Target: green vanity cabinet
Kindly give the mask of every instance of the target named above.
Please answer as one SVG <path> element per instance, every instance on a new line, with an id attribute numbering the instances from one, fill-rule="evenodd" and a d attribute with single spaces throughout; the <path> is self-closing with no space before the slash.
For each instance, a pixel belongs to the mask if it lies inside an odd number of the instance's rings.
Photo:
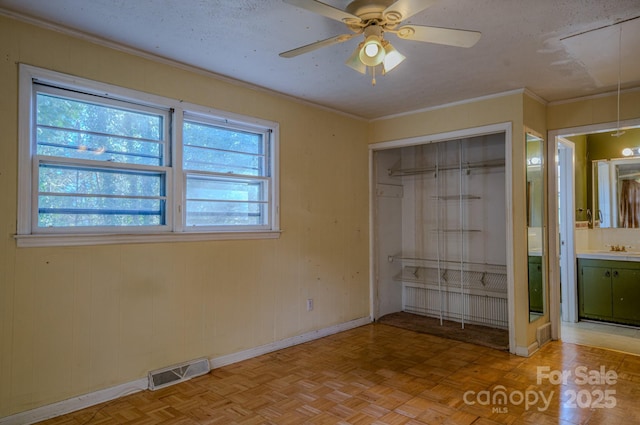
<path id="1" fill-rule="evenodd" d="M 613 314 L 614 318 L 619 318 L 621 321 L 640 324 L 640 267 L 637 269 L 614 269 L 612 272 L 612 284 Z"/>
<path id="2" fill-rule="evenodd" d="M 580 311 L 582 316 L 600 319 L 608 319 L 612 318 L 612 299 L 611 276 L 611 269 L 608 267 L 582 265 L 580 268 L 580 276 L 582 279 L 582 284 L 579 291 L 581 297 L 580 304 Z"/>
<path id="3" fill-rule="evenodd" d="M 580 318 L 591 319 L 634 325 L 640 325 L 640 262 L 636 262 L 590 259 L 578 259 L 578 279 L 579 313 Z"/>

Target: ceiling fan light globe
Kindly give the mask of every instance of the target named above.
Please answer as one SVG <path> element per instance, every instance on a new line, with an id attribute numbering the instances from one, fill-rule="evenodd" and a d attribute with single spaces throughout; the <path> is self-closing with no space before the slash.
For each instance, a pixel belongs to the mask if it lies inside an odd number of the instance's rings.
<path id="1" fill-rule="evenodd" d="M 406 59 L 406 57 L 396 50 L 391 44 L 387 42 L 385 46 L 385 56 L 383 60 L 383 66 L 385 73 L 389 72 L 396 67 Z"/>
<path id="2" fill-rule="evenodd" d="M 358 46 L 347 60 L 345 63 L 346 65 L 362 74 L 366 74 L 367 70 L 367 66 L 361 61 L 359 56 L 360 54 L 361 46 Z"/>
<path id="3" fill-rule="evenodd" d="M 372 43 L 365 45 L 364 52 L 367 57 L 373 58 L 377 55 L 380 50 L 377 44 L 373 43 Z"/>
<path id="4" fill-rule="evenodd" d="M 362 47 L 359 51 L 359 58 L 362 63 L 367 66 L 373 67 L 379 65 L 384 59 L 385 55 L 385 51 L 383 47 L 379 37 L 375 35 L 370 35 L 365 41 Z"/>

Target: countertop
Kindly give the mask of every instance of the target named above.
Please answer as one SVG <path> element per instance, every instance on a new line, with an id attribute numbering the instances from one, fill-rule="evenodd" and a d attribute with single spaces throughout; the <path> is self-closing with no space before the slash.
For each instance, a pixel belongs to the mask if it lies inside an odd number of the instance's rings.
<path id="1" fill-rule="evenodd" d="M 576 253 L 576 258 L 593 259 L 610 260 L 621 261 L 625 261 L 640 262 L 640 252 L 634 251 L 624 251 L 624 252 L 604 250 L 583 250 Z"/>

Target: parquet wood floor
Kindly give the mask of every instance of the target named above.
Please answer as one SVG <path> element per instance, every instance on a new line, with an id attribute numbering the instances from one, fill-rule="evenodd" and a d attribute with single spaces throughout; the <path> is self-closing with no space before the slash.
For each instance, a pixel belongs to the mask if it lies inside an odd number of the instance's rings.
<path id="1" fill-rule="evenodd" d="M 184 425 L 204 424 L 281 425 L 310 424 L 404 424 L 409 425 L 432 424 L 466 425 L 513 424 L 640 424 L 640 357 L 622 353 L 558 342 L 549 343 L 528 359 L 488 348 L 379 324 L 372 324 L 214 370 L 209 374 L 178 385 L 155 391 L 146 391 L 43 422 L 47 425 L 177 424 Z M 555 379 L 563 372 L 571 374 L 564 384 L 542 376 L 542 370 Z M 592 381 L 582 384 L 582 375 L 588 376 Z"/>

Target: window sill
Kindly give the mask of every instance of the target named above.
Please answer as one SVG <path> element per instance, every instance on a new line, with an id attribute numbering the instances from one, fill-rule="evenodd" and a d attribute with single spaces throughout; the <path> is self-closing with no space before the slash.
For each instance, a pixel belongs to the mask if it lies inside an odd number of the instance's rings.
<path id="1" fill-rule="evenodd" d="M 276 239 L 280 237 L 281 231 L 248 231 L 246 232 L 173 233 L 139 234 L 67 234 L 63 235 L 53 234 L 31 235 L 14 235 L 18 247 L 22 248 L 37 247 L 102 245 L 113 244 L 155 243 L 191 242 L 224 240 Z"/>

